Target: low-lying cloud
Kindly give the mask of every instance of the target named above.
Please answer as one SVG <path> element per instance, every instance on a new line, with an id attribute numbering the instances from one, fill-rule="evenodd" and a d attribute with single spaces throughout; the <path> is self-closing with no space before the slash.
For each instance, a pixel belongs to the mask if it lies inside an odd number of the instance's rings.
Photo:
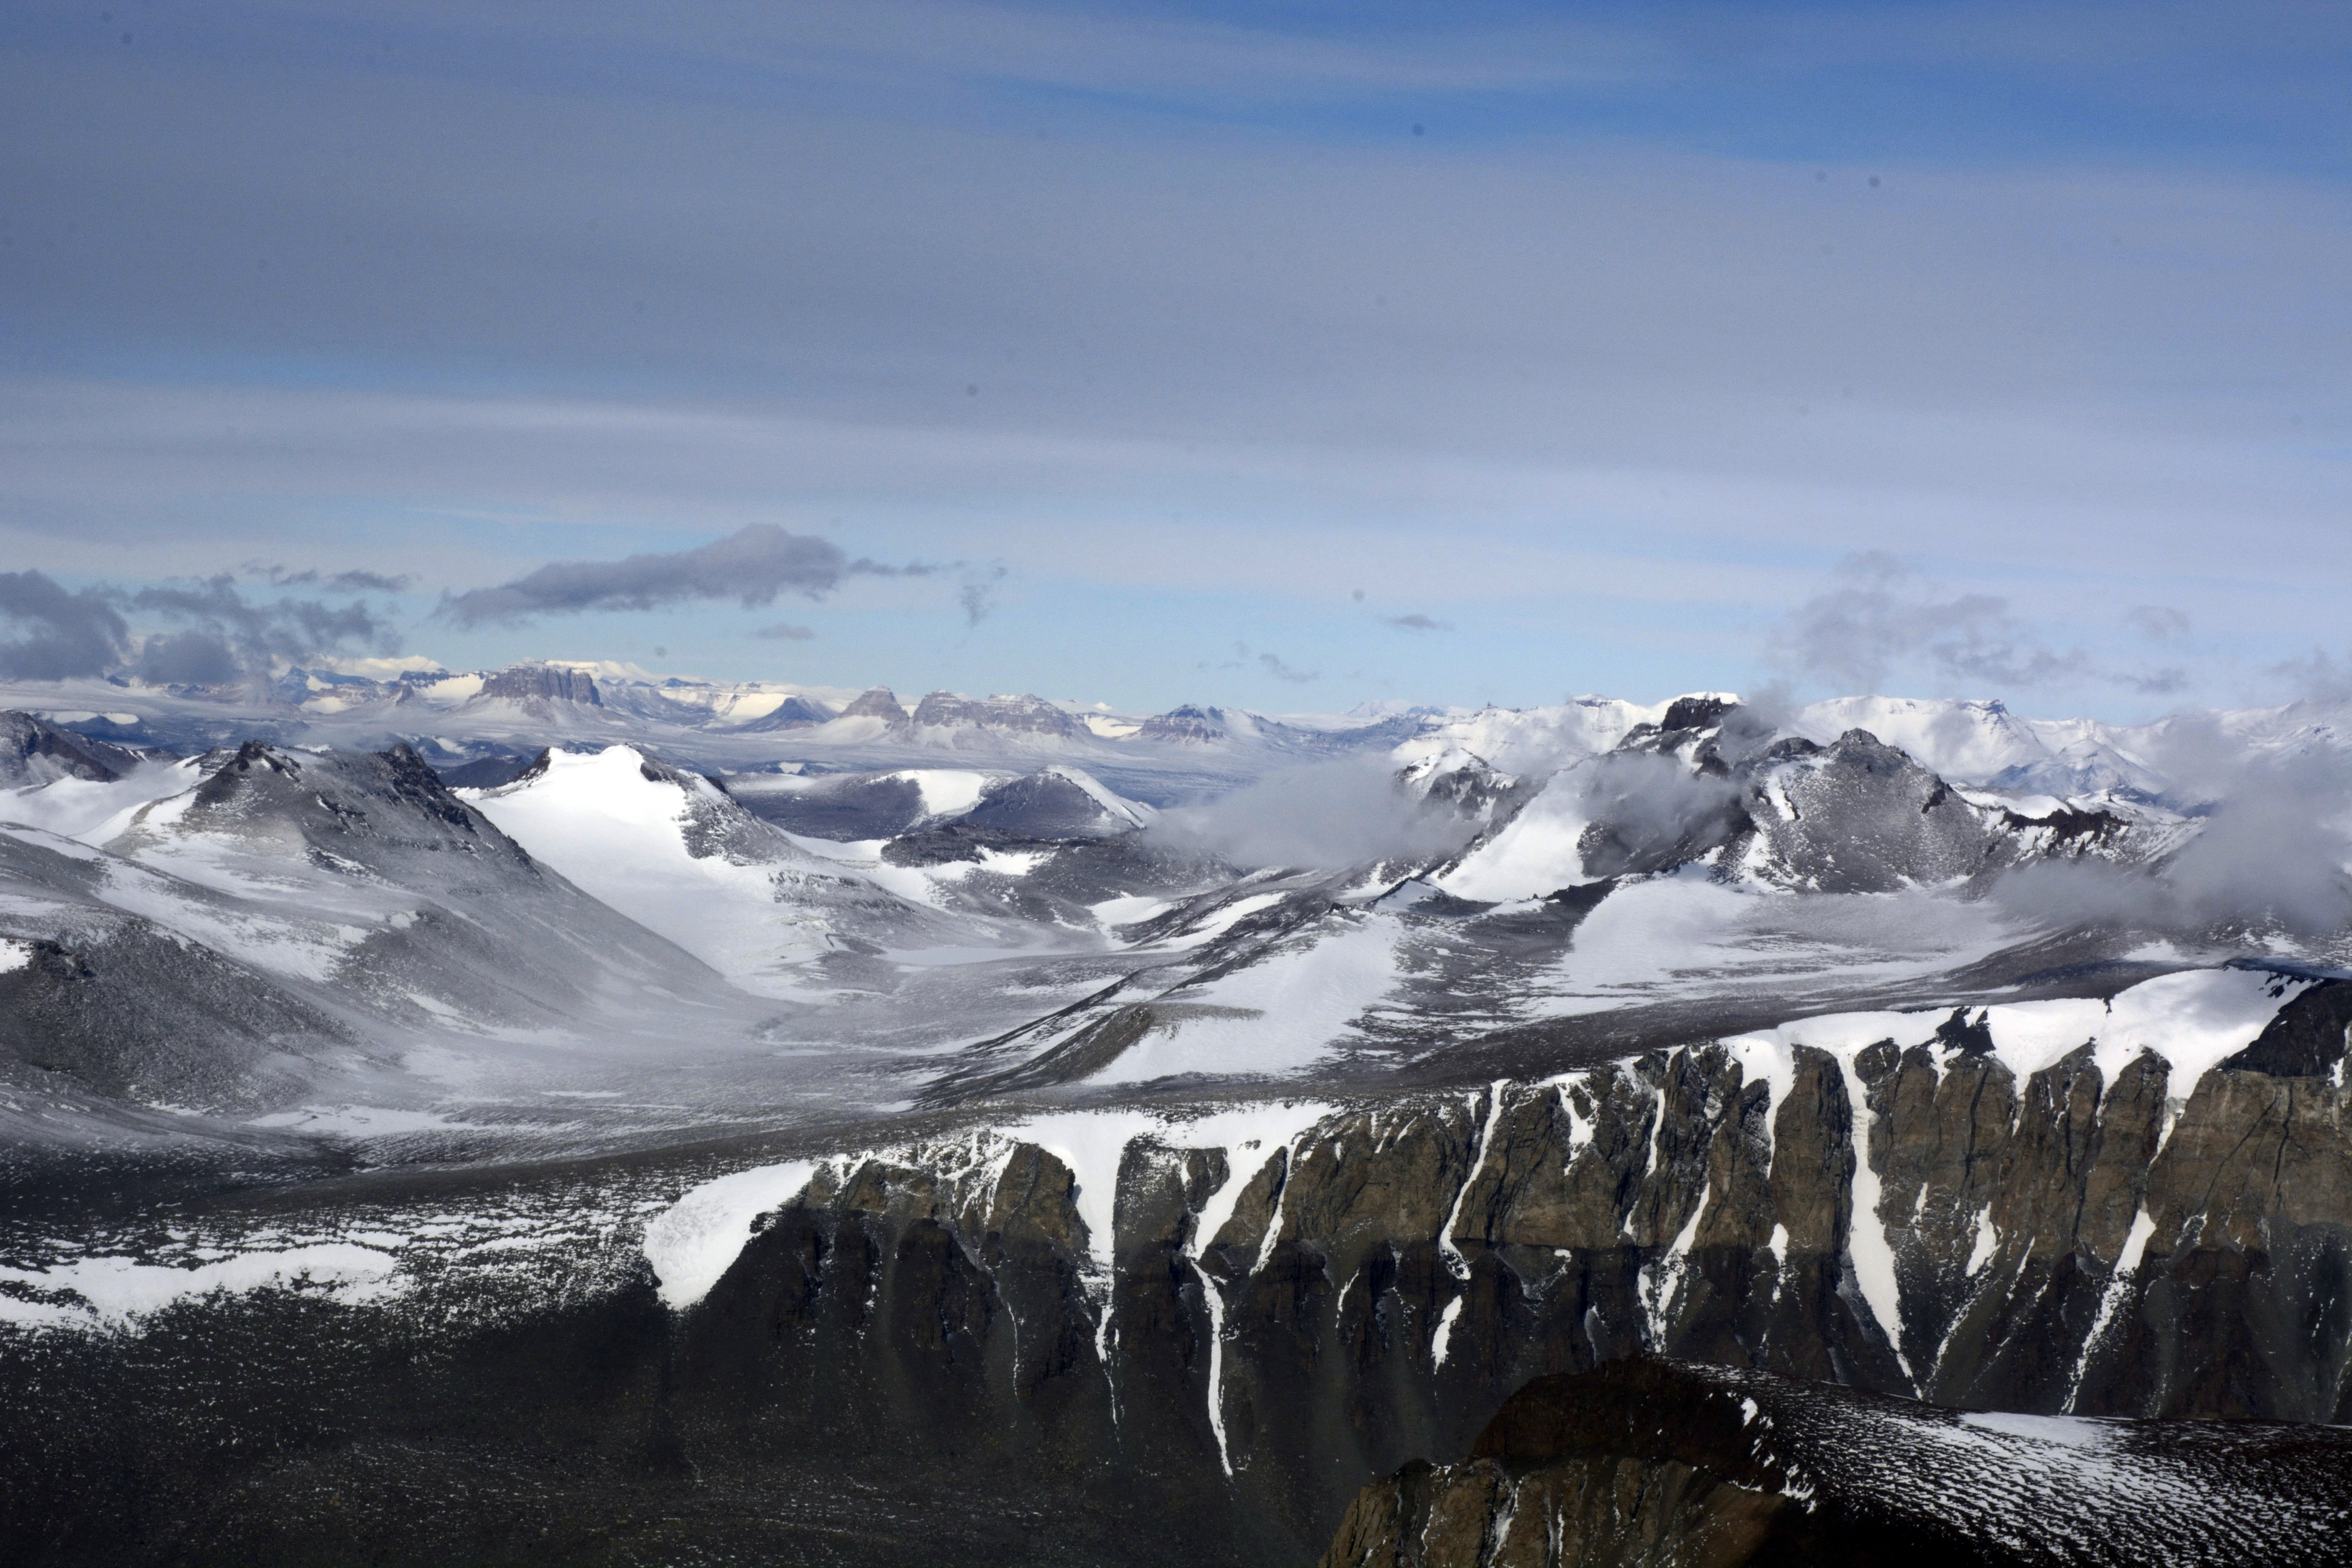
<path id="1" fill-rule="evenodd" d="M 1383 757 L 1311 763 L 1266 776 L 1205 805 L 1164 810 L 1147 831 L 1171 848 L 1212 853 L 1237 866 L 1251 868 L 1279 867 L 1336 869 L 1386 859 L 1438 856 L 1461 848 L 1473 831 L 1458 816 L 1403 792 Z"/>
<path id="2" fill-rule="evenodd" d="M 2352 758 L 2330 749 L 2251 753 L 2210 713 L 2169 720 L 2156 731 L 2147 750 L 2149 765 L 2170 782 L 2168 797 L 2199 822 L 2194 837 L 2156 867 L 2121 868 L 2097 862 L 2061 862 L 2025 868 L 2004 879 L 1995 895 L 2009 908 L 2031 915 L 2108 922 L 2197 940 L 2241 940 L 2279 931 L 2296 937 L 2344 939 L 2352 924 Z"/>

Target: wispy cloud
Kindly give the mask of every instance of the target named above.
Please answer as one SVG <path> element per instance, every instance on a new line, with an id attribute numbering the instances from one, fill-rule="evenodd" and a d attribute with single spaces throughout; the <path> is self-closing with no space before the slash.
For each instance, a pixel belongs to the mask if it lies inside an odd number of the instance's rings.
<path id="1" fill-rule="evenodd" d="M 1294 683 L 1308 683 L 1321 679 L 1318 671 L 1304 670 L 1290 666 L 1274 653 L 1265 652 L 1258 655 L 1258 661 L 1267 673 L 1278 679 Z"/>
<path id="2" fill-rule="evenodd" d="M 2178 666 L 2118 665 L 2099 659 L 2082 647 L 2059 647 L 2014 613 L 2007 597 L 1979 593 L 1939 594 L 1891 552 L 1871 552 L 1851 556 L 1832 574 L 1829 584 L 1790 611 L 1766 637 L 1767 659 L 1783 670 L 1849 690 L 1880 689 L 1892 676 L 1926 672 L 1939 682 L 1985 689 L 2021 689 L 2063 683 L 2100 680 L 2146 696 L 2172 695 L 2188 688 L 2190 677 Z M 2124 618 L 2144 635 L 2149 618 L 2169 637 L 2177 623 L 2144 606 Z"/>

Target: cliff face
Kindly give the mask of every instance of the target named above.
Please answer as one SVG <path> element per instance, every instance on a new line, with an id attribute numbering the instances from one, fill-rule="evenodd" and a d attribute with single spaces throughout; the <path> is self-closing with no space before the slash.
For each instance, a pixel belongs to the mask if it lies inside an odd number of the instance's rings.
<path id="1" fill-rule="evenodd" d="M 1089 1230 L 1085 1181 L 1041 1140 L 972 1142 L 835 1162 L 769 1220 L 680 1331 L 673 1402 L 692 1440 L 735 1441 L 747 1423 L 784 1451 L 813 1445 L 1019 1444 L 1078 1469 L 1140 1477 L 1216 1516 L 1276 1521 L 1290 1536 L 1251 1560 L 1313 1553 L 1360 1482 L 1418 1457 L 1464 1453 L 1501 1399 L 1531 1378 L 1642 1354 L 1685 1358 L 1973 1408 L 2103 1415 L 2352 1420 L 2352 1140 L 2341 1055 L 2300 1076 L 2222 1066 L 2183 1086 L 2152 1052 L 2104 1071 L 2089 1044 L 2021 1079 L 1957 1017 L 1930 1043 L 1838 1052 L 1797 1046 L 1764 1078 L 1723 1045 L 1649 1056 L 1560 1080 L 1310 1118 L 1289 1136 L 1187 1148 L 1181 1123 L 1124 1145 L 1108 1243 Z M 2291 1005 L 2273 1035 L 2336 1004 L 2325 987 Z"/>

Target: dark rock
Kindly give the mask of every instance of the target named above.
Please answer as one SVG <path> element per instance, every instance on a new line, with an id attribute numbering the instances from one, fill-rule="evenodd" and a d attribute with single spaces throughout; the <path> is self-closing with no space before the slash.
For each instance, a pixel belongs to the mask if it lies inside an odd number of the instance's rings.
<path id="1" fill-rule="evenodd" d="M 475 700 L 562 701 L 591 706 L 603 706 L 593 677 L 585 672 L 539 663 L 523 663 L 509 666 L 486 676 Z"/>
<path id="2" fill-rule="evenodd" d="M 845 708 L 838 716 L 842 718 L 870 717 L 880 719 L 893 727 L 902 727 L 909 722 L 908 712 L 887 687 L 875 687 L 862 693 Z"/>
<path id="3" fill-rule="evenodd" d="M 1992 1420 L 1832 1385 L 1671 1362 L 1639 1360 L 1531 1382 L 1504 1404 L 1464 1461 L 1438 1468 L 1418 1461 L 1364 1489 L 1348 1510 L 1321 1568 L 1488 1568 L 1493 1565 L 1685 1568 L 2006 1565 L 2325 1564 L 2343 1562 L 2340 1541 L 2323 1521 L 2352 1515 L 2352 1433 L 2283 1425 L 2082 1422 L 2047 1426 Z"/>
<path id="4" fill-rule="evenodd" d="M 2347 1055 L 2348 1038 L 2352 1038 L 2352 984 L 2336 979 L 2322 979 L 2308 986 L 2280 1009 L 2252 1043 L 2221 1064 L 2225 1068 L 2281 1077 L 2327 1077 L 2336 1074 Z"/>
<path id="5" fill-rule="evenodd" d="M 68 777 L 100 784 L 126 777 L 144 759 L 142 752 L 82 735 L 28 712 L 0 710 L 0 787 L 30 787 Z"/>

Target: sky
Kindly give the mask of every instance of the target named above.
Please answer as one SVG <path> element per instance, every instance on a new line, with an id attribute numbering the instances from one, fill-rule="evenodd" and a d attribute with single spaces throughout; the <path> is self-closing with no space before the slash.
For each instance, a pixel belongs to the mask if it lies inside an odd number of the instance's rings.
<path id="1" fill-rule="evenodd" d="M 2112 718 L 2352 691 L 2343 606 L 2352 571 L 2352 8 L 2259 4 L 1059 5 L 804 0 L 787 5 L 17 2 L 0 13 L 0 676 L 124 669 L 162 680 L 397 653 L 465 668 L 528 657 L 627 659 L 661 674 L 1040 694 L 1145 710 L 1191 700 L 1326 713 L 1370 700 L 1508 705 L 1713 689 L 2000 697 L 2019 711 Z"/>

